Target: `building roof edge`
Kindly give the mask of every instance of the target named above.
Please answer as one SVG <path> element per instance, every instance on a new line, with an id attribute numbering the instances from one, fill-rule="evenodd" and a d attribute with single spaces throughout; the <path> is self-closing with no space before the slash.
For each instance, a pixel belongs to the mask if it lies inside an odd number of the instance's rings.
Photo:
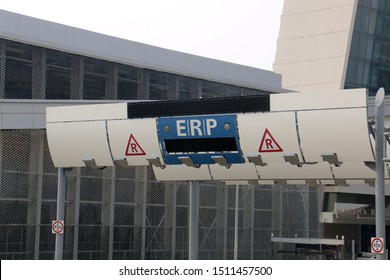
<path id="1" fill-rule="evenodd" d="M 6 39 L 17 41 L 91 57 L 132 65 L 149 69 L 214 81 L 275 92 L 284 91 L 281 87 L 281 75 L 270 71 L 242 65 L 180 52 L 119 38 L 61 24 L 35 18 L 7 11 L 0 10 L 0 36 Z"/>

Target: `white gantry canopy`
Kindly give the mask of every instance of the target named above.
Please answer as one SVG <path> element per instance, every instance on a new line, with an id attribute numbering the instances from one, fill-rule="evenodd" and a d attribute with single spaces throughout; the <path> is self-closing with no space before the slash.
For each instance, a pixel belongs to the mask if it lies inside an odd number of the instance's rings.
<path id="1" fill-rule="evenodd" d="M 169 181 L 184 180 L 220 180 L 230 183 L 272 184 L 277 181 L 282 184 L 339 185 L 367 183 L 372 184 L 375 178 L 374 163 L 374 141 L 367 115 L 367 96 L 366 89 L 354 89 L 322 92 L 305 92 L 229 98 L 201 99 L 182 101 L 162 101 L 54 107 L 47 108 L 47 134 L 50 151 L 55 167 L 101 167 L 117 165 L 124 167 L 146 165 L 152 165 L 157 180 Z M 386 171 L 386 179 L 390 178 Z"/>

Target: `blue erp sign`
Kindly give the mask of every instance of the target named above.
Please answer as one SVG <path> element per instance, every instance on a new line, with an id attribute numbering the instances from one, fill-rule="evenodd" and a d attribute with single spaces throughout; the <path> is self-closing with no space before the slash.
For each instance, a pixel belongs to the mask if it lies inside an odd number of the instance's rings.
<path id="1" fill-rule="evenodd" d="M 188 159 L 195 165 L 208 164 L 216 164 L 215 157 L 223 157 L 228 164 L 239 163 L 244 163 L 239 141 L 236 115 L 203 115 L 201 116 L 175 117 L 162 117 L 157 119 L 157 124 L 159 140 L 162 153 L 165 164 L 183 164 L 183 158 Z"/>

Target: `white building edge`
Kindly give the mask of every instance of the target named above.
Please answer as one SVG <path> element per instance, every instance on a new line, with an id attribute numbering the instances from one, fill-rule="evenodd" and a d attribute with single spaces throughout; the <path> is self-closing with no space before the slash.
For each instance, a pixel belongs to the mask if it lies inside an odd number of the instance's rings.
<path id="1" fill-rule="evenodd" d="M 345 89 L 347 81 L 349 61 L 353 55 L 352 44 L 359 44 L 359 40 L 353 41 L 354 30 L 358 28 L 359 32 L 367 34 L 371 41 L 363 44 L 364 49 L 357 59 L 361 59 L 362 63 L 366 63 L 364 70 L 360 69 L 360 80 L 369 81 L 371 73 L 368 66 L 373 58 L 373 39 L 378 32 L 376 26 L 380 11 L 384 13 L 384 8 L 379 1 L 338 0 L 320 0 L 316 1 L 306 0 L 285 0 L 282 14 L 276 54 L 273 70 L 277 73 L 282 74 L 282 86 L 288 89 L 298 91 L 324 91 Z M 325 227 L 326 236 L 331 237 L 342 233 L 346 235 L 346 239 L 354 239 L 360 242 L 364 233 L 359 225 L 375 225 L 373 207 L 374 206 L 355 201 L 360 197 L 367 195 L 375 196 L 375 188 L 364 185 L 353 185 L 353 188 L 340 186 L 324 187 L 325 194 L 330 196 L 328 206 L 332 204 L 333 211 L 321 213 L 320 218 Z M 374 103 L 373 88 L 368 99 L 368 114 L 369 118 L 374 118 Z M 390 125 L 390 98 L 386 95 L 385 100 L 386 127 Z M 336 196 L 350 196 L 349 203 L 337 202 Z M 386 185 L 386 196 L 390 196 L 390 187 Z M 355 27 L 356 20 L 361 20 L 361 27 Z M 390 212 L 388 210 L 386 223 L 389 225 Z M 364 251 L 368 248 L 360 248 Z"/>

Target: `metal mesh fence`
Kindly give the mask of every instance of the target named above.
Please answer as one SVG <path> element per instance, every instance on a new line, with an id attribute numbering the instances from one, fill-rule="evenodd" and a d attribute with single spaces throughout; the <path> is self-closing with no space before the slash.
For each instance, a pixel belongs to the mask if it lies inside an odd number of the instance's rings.
<path id="1" fill-rule="evenodd" d="M 189 184 L 185 182 L 157 182 L 150 167 L 108 167 L 104 169 L 74 168 L 67 173 L 65 210 L 64 259 L 188 259 L 188 246 Z M 190 98 L 258 94 L 262 91 L 144 69 L 0 39 L 0 98 L 51 99 L 124 99 L 183 99 Z M 57 174 L 50 157 L 45 130 L 0 130 L 0 259 L 54 259 L 55 236 L 51 232 L 51 222 L 56 219 Z M 270 233 L 285 237 L 297 234 L 306 237 L 320 235 L 318 189 L 301 186 L 286 188 L 275 186 L 240 186 L 238 212 L 238 259 L 271 259 Z M 236 187 L 216 182 L 200 182 L 199 242 L 199 259 L 233 259 L 234 253 Z"/>
<path id="2" fill-rule="evenodd" d="M 156 181 L 150 167 L 133 167 L 125 169 L 118 167 L 110 167 L 103 170 L 84 168 L 74 168 L 67 175 L 64 259 L 188 259 L 188 201 L 189 184 L 185 182 L 160 183 Z M 51 232 L 51 223 L 56 217 L 57 174 L 49 156 L 46 138 L 44 130 L 12 130 L 1 132 L 2 150 L 1 148 L 0 233 L 1 259 L 52 259 L 54 254 L 55 237 Z M 238 228 L 238 259 L 271 259 L 270 237 L 272 232 L 277 236 L 292 237 L 296 234 L 301 237 L 320 237 L 321 229 L 318 220 L 318 189 L 304 186 L 287 187 L 275 186 L 239 186 Z M 199 237 L 199 259 L 233 259 L 234 252 L 235 200 L 236 187 L 223 185 L 217 182 L 202 182 L 200 190 Z"/>

